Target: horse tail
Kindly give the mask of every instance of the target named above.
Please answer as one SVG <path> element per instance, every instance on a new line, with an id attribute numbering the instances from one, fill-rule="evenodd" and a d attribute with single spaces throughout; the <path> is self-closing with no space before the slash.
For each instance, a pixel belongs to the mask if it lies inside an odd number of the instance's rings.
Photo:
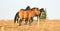
<path id="1" fill-rule="evenodd" d="M 19 14 L 18 16 L 19 12 L 17 12 L 14 19 L 14 23 L 16 23 L 17 20 L 18 23 Z"/>

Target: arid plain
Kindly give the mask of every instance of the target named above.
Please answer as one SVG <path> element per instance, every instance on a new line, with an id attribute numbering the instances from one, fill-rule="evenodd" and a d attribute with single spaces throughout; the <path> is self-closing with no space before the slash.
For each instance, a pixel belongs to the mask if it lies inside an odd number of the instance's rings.
<path id="1" fill-rule="evenodd" d="M 24 20 L 21 26 L 20 25 L 19 27 L 17 22 L 15 25 L 13 20 L 0 20 L 0 31 L 60 31 L 60 20 L 40 20 L 39 23 L 39 28 L 38 25 L 38 21 L 34 21 L 31 26 L 27 25 L 24 25 Z"/>

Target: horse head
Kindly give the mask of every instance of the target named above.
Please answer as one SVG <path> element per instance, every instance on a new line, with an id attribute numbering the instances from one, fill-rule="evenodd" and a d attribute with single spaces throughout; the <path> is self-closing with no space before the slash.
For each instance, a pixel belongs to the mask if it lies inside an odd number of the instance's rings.
<path id="1" fill-rule="evenodd" d="M 40 12 L 43 12 L 44 10 L 44 8 L 42 8 L 41 7 Z"/>

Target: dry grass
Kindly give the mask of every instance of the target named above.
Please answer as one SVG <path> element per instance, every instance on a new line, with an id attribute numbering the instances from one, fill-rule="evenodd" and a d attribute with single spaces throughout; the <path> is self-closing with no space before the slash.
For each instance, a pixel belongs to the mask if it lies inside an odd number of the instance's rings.
<path id="1" fill-rule="evenodd" d="M 36 21 L 33 22 L 31 26 L 22 24 L 21 26 L 18 26 L 17 22 L 15 25 L 13 21 L 14 20 L 0 20 L 0 31 L 60 31 L 60 20 L 43 20 L 39 21 L 39 29 L 38 26 L 38 22 Z"/>

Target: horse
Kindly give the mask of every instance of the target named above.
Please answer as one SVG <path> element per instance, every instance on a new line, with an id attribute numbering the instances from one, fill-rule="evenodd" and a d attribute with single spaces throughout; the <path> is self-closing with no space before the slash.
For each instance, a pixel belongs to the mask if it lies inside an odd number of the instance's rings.
<path id="1" fill-rule="evenodd" d="M 14 23 L 18 22 L 16 23 L 18 23 L 19 15 L 18 16 L 20 9 L 16 14 L 14 18 Z M 27 7 L 25 8 L 27 9 L 22 9 L 20 10 L 25 10 L 23 11 L 28 10 L 30 9 L 30 6 L 29 6 Z"/>
<path id="2" fill-rule="evenodd" d="M 22 9 L 17 12 L 14 18 L 14 23 L 18 22 L 17 23 L 19 22 L 19 25 L 21 23 L 24 18 L 25 18 L 25 23 L 27 20 L 27 14 L 28 16 L 27 12 L 30 11 L 30 7 L 29 5 L 26 9 Z M 19 19 L 20 17 L 20 21 L 18 21 Z"/>
<path id="3" fill-rule="evenodd" d="M 28 16 L 29 14 L 28 19 L 30 26 L 33 21 L 33 17 L 37 16 L 38 17 L 37 20 L 39 18 L 40 19 L 41 14 L 44 10 L 44 8 L 39 9 L 35 7 L 36 8 L 33 8 L 29 11 L 27 12 L 29 13 Z M 26 23 L 27 23 L 27 22 L 26 21 Z"/>
<path id="4" fill-rule="evenodd" d="M 44 11 L 41 9 L 40 10 L 38 8 L 26 9 L 26 10 L 24 10 L 22 9 L 22 10 L 20 10 L 16 13 L 16 15 L 15 15 L 14 24 L 16 22 L 16 19 L 18 21 L 18 19 L 19 19 L 19 26 L 20 26 L 24 18 L 25 20 L 26 24 L 28 20 L 30 25 L 33 22 L 33 18 L 34 16 L 39 16 L 40 17 L 42 11 Z M 19 19 L 20 18 L 20 19 Z"/>

